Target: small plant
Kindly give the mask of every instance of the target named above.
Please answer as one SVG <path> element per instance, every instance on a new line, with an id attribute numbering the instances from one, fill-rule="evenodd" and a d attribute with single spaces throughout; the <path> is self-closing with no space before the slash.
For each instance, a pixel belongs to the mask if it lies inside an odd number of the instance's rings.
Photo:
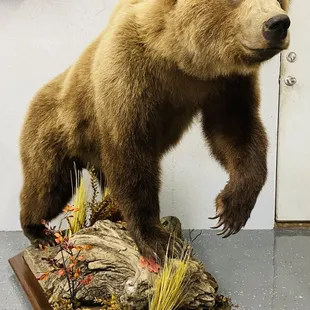
<path id="1" fill-rule="evenodd" d="M 89 169 L 92 192 L 91 200 L 87 202 L 87 195 L 88 191 L 85 185 L 85 181 L 82 173 L 75 171 L 74 185 L 73 188 L 77 188 L 74 197 L 72 206 L 68 205 L 63 209 L 64 215 L 60 222 L 58 229 L 51 227 L 49 223 L 43 219 L 41 223 L 45 225 L 45 233 L 48 235 L 53 235 L 60 254 L 60 259 L 50 258 L 41 258 L 46 261 L 50 268 L 49 272 L 44 272 L 36 279 L 41 280 L 47 280 L 51 274 L 55 274 L 61 278 L 66 278 L 68 285 L 69 300 L 61 298 L 54 299 L 52 303 L 54 309 L 78 309 L 80 305 L 75 296 L 79 290 L 88 285 L 92 278 L 82 254 L 92 247 L 88 245 L 76 245 L 70 241 L 70 238 L 81 229 L 92 225 L 98 220 L 109 219 L 113 221 L 122 221 L 122 216 L 111 199 L 109 190 L 106 186 L 102 199 L 98 201 L 99 190 L 95 170 L 93 167 Z M 114 296 L 110 300 L 102 303 L 103 310 L 108 309 L 112 310 L 116 309 L 120 309 Z M 64 221 L 68 223 L 68 229 L 65 231 L 61 228 Z M 87 212 L 90 211 L 90 216 L 89 225 L 87 225 Z"/>
<path id="2" fill-rule="evenodd" d="M 66 299 L 57 298 L 53 296 L 52 297 L 50 301 L 51 305 L 54 310 L 74 310 L 74 309 L 70 300 Z"/>
<path id="3" fill-rule="evenodd" d="M 94 167 L 89 168 L 90 179 L 90 183 L 92 191 L 92 196 L 88 204 L 88 208 L 90 211 L 90 226 L 92 226 L 96 221 L 101 220 L 110 220 L 113 222 L 123 222 L 123 217 L 120 211 L 112 200 L 110 190 L 109 188 L 105 183 L 103 195 L 101 200 L 98 200 L 99 191 L 98 186 L 96 173 Z"/>
<path id="4" fill-rule="evenodd" d="M 112 299 L 105 301 L 104 301 L 100 304 L 102 304 L 102 308 L 99 309 L 102 310 L 121 310 L 121 308 L 116 297 L 113 294 L 111 298 Z"/>
<path id="5" fill-rule="evenodd" d="M 50 270 L 41 274 L 37 279 L 40 280 L 47 280 L 50 274 L 55 274 L 62 278 L 66 278 L 68 285 L 68 291 L 70 298 L 70 302 L 72 309 L 77 309 L 80 305 L 76 298 L 76 295 L 78 291 L 89 284 L 92 279 L 92 276 L 87 268 L 87 264 L 81 252 L 91 249 L 91 245 L 76 245 L 70 241 L 68 235 L 67 237 L 61 229 L 61 222 L 58 229 L 55 227 L 51 227 L 48 222 L 42 220 L 42 222 L 45 226 L 45 233 L 48 235 L 54 235 L 61 259 L 49 258 L 41 258 L 50 266 Z M 63 219 L 69 221 L 73 217 L 70 213 L 78 210 L 68 205 L 64 210 L 65 215 Z M 65 303 L 65 301 L 57 301 L 57 304 L 61 303 Z"/>

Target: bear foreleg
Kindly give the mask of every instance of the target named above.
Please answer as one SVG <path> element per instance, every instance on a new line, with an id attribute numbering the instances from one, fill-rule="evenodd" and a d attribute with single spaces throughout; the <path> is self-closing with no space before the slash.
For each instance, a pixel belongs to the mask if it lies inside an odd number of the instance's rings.
<path id="1" fill-rule="evenodd" d="M 266 180 L 267 174 L 267 139 L 265 131 L 259 115 L 259 97 L 256 76 L 240 76 L 224 80 L 215 97 L 204 105 L 202 113 L 203 115 L 203 127 L 205 135 L 215 158 L 219 161 L 229 174 L 229 180 L 227 184 L 216 199 L 216 215 L 213 219 L 218 218 L 219 222 L 214 228 L 224 227 L 219 234 L 227 237 L 240 231 L 246 224 L 255 205 L 258 196 Z"/>

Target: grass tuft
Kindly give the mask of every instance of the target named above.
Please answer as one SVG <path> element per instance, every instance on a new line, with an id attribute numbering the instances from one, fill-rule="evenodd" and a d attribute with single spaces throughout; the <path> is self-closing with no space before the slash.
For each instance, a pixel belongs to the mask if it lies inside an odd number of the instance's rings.
<path id="1" fill-rule="evenodd" d="M 174 310 L 179 309 L 185 301 L 187 296 L 186 292 L 188 289 L 188 279 L 185 278 L 188 273 L 189 267 L 189 262 L 191 250 L 187 248 L 180 259 L 173 259 L 166 257 L 164 265 L 162 270 L 159 274 L 155 279 L 153 295 L 149 302 L 149 310 Z"/>
<path id="2" fill-rule="evenodd" d="M 72 213 L 72 217 L 69 220 L 68 238 L 69 237 L 70 237 L 81 229 L 85 227 L 87 208 L 87 189 L 86 189 L 84 177 L 82 173 L 76 173 L 75 180 L 76 184 L 80 184 L 79 185 L 76 190 L 73 202 L 74 209 Z"/>

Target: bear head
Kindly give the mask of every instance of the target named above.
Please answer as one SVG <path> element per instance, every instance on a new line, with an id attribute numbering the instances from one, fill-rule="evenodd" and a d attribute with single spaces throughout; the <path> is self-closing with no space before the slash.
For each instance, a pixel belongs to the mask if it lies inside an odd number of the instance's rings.
<path id="1" fill-rule="evenodd" d="M 200 78 L 213 78 L 217 76 L 225 76 L 233 74 L 248 74 L 258 69 L 261 63 L 270 59 L 283 50 L 288 48 L 290 20 L 286 12 L 287 8 L 287 0 L 280 1 L 276 0 L 143 0 L 138 2 L 140 6 L 140 14 L 137 14 L 140 26 L 149 49 L 156 53 L 156 56 L 161 56 L 174 63 L 182 70 L 188 74 Z"/>

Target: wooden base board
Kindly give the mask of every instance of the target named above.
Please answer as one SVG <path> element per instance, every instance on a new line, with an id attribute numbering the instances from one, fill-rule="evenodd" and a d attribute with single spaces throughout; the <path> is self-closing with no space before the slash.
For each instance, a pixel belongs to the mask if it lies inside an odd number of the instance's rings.
<path id="1" fill-rule="evenodd" d="M 53 310 L 49 303 L 47 298 L 45 295 L 43 290 L 38 281 L 23 258 L 23 252 L 22 252 L 8 260 L 24 290 L 27 295 L 28 299 L 32 306 L 34 310 Z"/>
<path id="2" fill-rule="evenodd" d="M 17 255 L 9 259 L 9 263 L 14 271 L 20 283 L 28 298 L 28 299 L 34 310 L 54 310 L 49 303 L 47 298 L 41 286 L 24 259 L 22 252 Z M 84 309 L 99 310 L 102 308 L 97 306 L 89 307 L 89 306 Z"/>

